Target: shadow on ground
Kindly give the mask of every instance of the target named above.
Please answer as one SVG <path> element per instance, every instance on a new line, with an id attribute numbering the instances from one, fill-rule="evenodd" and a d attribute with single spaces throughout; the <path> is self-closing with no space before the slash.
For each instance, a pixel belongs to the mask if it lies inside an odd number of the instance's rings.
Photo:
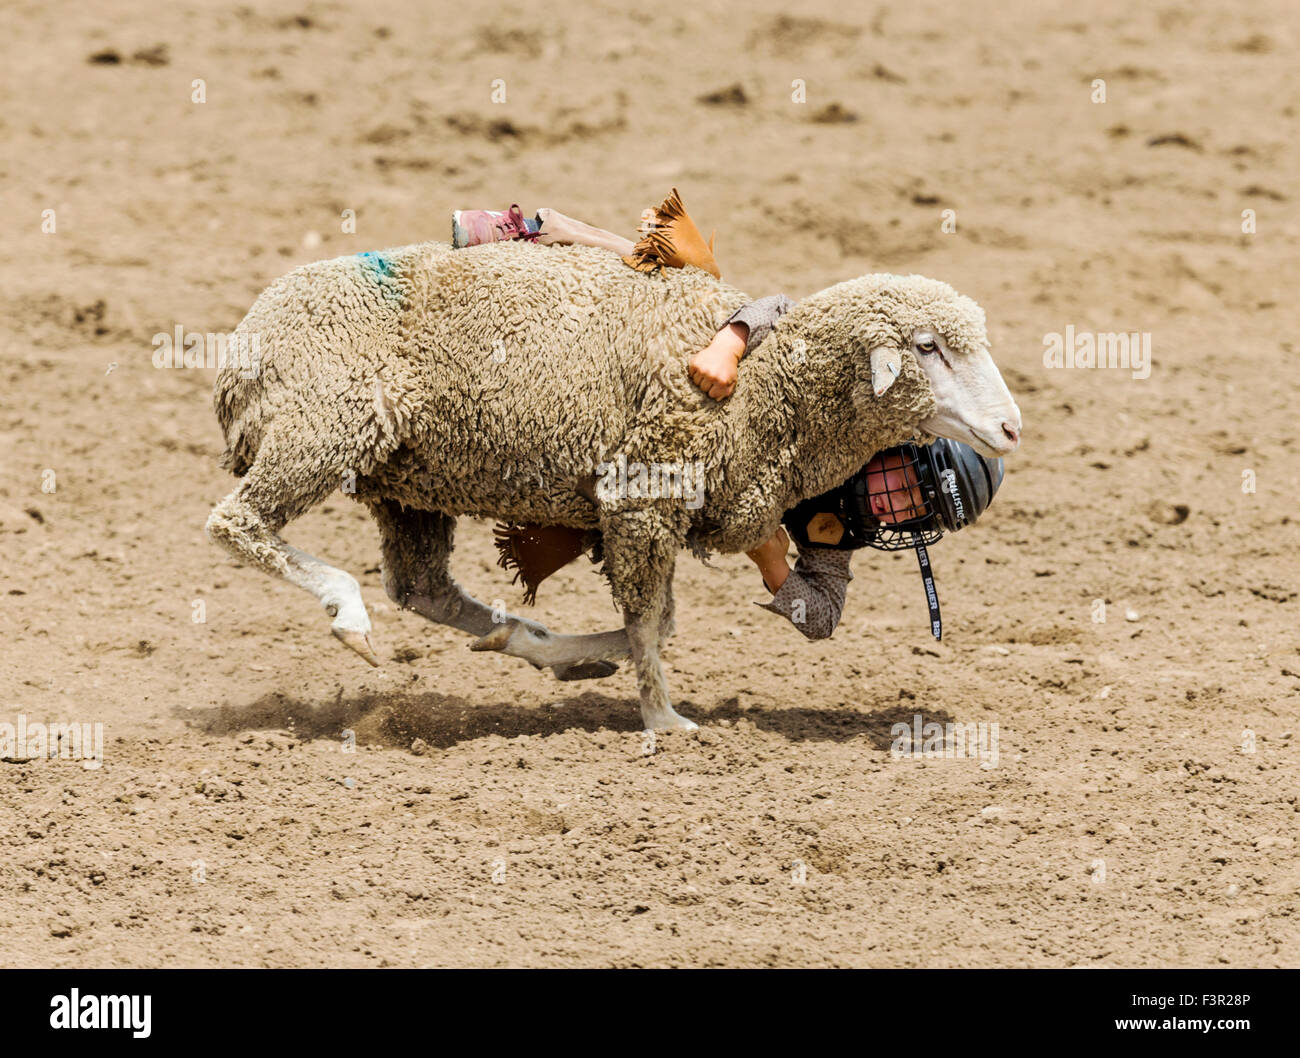
<path id="1" fill-rule="evenodd" d="M 891 731 L 894 724 L 901 723 L 911 727 L 914 714 L 922 712 L 926 721 L 947 724 L 956 720 L 946 710 L 919 706 L 913 702 L 892 704 L 869 712 L 832 706 L 768 707 L 751 705 L 743 708 L 738 699 L 733 697 L 708 709 L 701 709 L 686 702 L 680 711 L 704 725 L 721 721 L 747 719 L 760 729 L 773 732 L 793 741 L 845 742 L 864 736 L 876 750 L 889 750 L 893 742 Z"/>
<path id="2" fill-rule="evenodd" d="M 641 729 L 637 700 L 588 692 L 545 706 L 522 706 L 507 701 L 483 705 L 459 696 L 432 692 L 408 693 L 369 693 L 346 698 L 341 694 L 331 702 L 315 702 L 277 692 L 248 703 L 177 712 L 178 718 L 210 735 L 230 735 L 247 730 L 287 730 L 301 740 L 339 739 L 347 728 L 356 732 L 359 741 L 407 749 L 416 738 L 441 749 L 493 735 L 505 738 L 552 735 L 574 730 L 630 732 Z M 911 703 L 869 711 L 808 707 L 743 706 L 733 697 L 707 708 L 683 700 L 678 710 L 705 727 L 744 720 L 793 742 L 846 742 L 863 736 L 875 749 L 888 750 L 892 742 L 891 729 L 896 722 L 910 725 L 917 707 Z M 954 719 L 943 711 L 925 710 L 925 719 L 943 724 Z"/>

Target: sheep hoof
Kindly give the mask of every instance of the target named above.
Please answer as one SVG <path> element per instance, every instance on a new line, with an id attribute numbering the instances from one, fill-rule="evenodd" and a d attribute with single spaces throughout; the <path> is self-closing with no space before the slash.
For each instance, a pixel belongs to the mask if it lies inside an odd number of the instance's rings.
<path id="1" fill-rule="evenodd" d="M 693 731 L 698 730 L 698 725 L 694 722 L 669 709 L 667 713 L 652 720 L 646 719 L 645 726 L 647 730 L 674 730 Z"/>
<path id="2" fill-rule="evenodd" d="M 336 627 L 332 629 L 334 635 L 347 646 L 353 650 L 372 666 L 379 667 L 380 661 L 374 649 L 368 633 L 353 629 L 344 629 Z"/>
<path id="3" fill-rule="evenodd" d="M 515 627 L 514 622 L 508 622 L 500 625 L 492 631 L 470 644 L 470 650 L 475 651 L 495 651 L 503 649 L 509 642 Z"/>
<path id="4" fill-rule="evenodd" d="M 618 670 L 618 664 L 605 660 L 598 660 L 578 663 L 554 665 L 552 669 L 557 679 L 563 681 L 575 681 L 579 680 L 603 678 L 613 674 Z"/>

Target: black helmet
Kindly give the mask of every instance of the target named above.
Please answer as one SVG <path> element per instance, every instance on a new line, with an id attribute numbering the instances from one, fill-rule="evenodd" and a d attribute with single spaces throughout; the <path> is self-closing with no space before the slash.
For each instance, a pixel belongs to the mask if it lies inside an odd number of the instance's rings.
<path id="1" fill-rule="evenodd" d="M 881 468 L 871 473 L 865 466 L 849 480 L 853 509 L 859 520 L 874 530 L 865 546 L 891 551 L 914 547 L 917 533 L 925 544 L 936 542 L 945 531 L 954 532 L 974 523 L 990 504 L 1004 477 L 1004 461 L 981 456 L 968 445 L 941 437 L 928 446 L 905 445 L 881 454 Z M 894 512 L 915 514 L 907 519 L 884 524 L 873 512 L 872 495 L 878 502 L 883 498 Z M 904 479 L 917 482 L 917 489 L 880 488 L 887 484 L 882 470 L 911 470 Z M 917 507 L 914 492 L 919 490 L 922 502 Z"/>
<path id="2" fill-rule="evenodd" d="M 941 438 L 926 447 L 908 444 L 881 452 L 838 488 L 804 501 L 785 513 L 782 519 L 801 549 L 816 547 L 850 550 L 867 547 L 888 551 L 915 548 L 925 581 L 935 639 L 942 637 L 939 610 L 925 545 L 938 541 L 946 530 L 954 532 L 974 523 L 990 504 L 1004 477 L 1003 460 L 983 457 L 963 443 Z M 844 528 L 844 535 L 836 545 L 810 541 L 806 530 L 813 515 L 824 512 L 836 514 Z M 890 511 L 897 519 L 886 523 L 879 514 Z"/>

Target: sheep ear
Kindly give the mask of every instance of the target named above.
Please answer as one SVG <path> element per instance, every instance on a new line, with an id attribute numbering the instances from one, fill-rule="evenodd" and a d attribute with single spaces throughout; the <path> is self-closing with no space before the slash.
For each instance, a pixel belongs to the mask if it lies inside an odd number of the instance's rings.
<path id="1" fill-rule="evenodd" d="M 881 346 L 873 349 L 870 354 L 870 361 L 873 393 L 878 397 L 883 395 L 900 375 L 902 367 L 901 351 L 896 348 Z"/>

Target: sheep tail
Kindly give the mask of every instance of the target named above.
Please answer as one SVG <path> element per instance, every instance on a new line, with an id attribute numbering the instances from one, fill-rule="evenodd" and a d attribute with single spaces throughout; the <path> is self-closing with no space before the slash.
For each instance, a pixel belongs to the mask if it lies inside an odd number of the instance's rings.
<path id="1" fill-rule="evenodd" d="M 672 192 L 655 210 L 647 210 L 640 229 L 642 236 L 635 246 L 631 254 L 623 257 L 624 262 L 638 271 L 653 272 L 663 267 L 681 268 L 690 265 L 711 273 L 716 278 L 721 279 L 721 274 L 713 254 L 715 231 L 707 243 L 686 210 L 675 187 Z"/>

